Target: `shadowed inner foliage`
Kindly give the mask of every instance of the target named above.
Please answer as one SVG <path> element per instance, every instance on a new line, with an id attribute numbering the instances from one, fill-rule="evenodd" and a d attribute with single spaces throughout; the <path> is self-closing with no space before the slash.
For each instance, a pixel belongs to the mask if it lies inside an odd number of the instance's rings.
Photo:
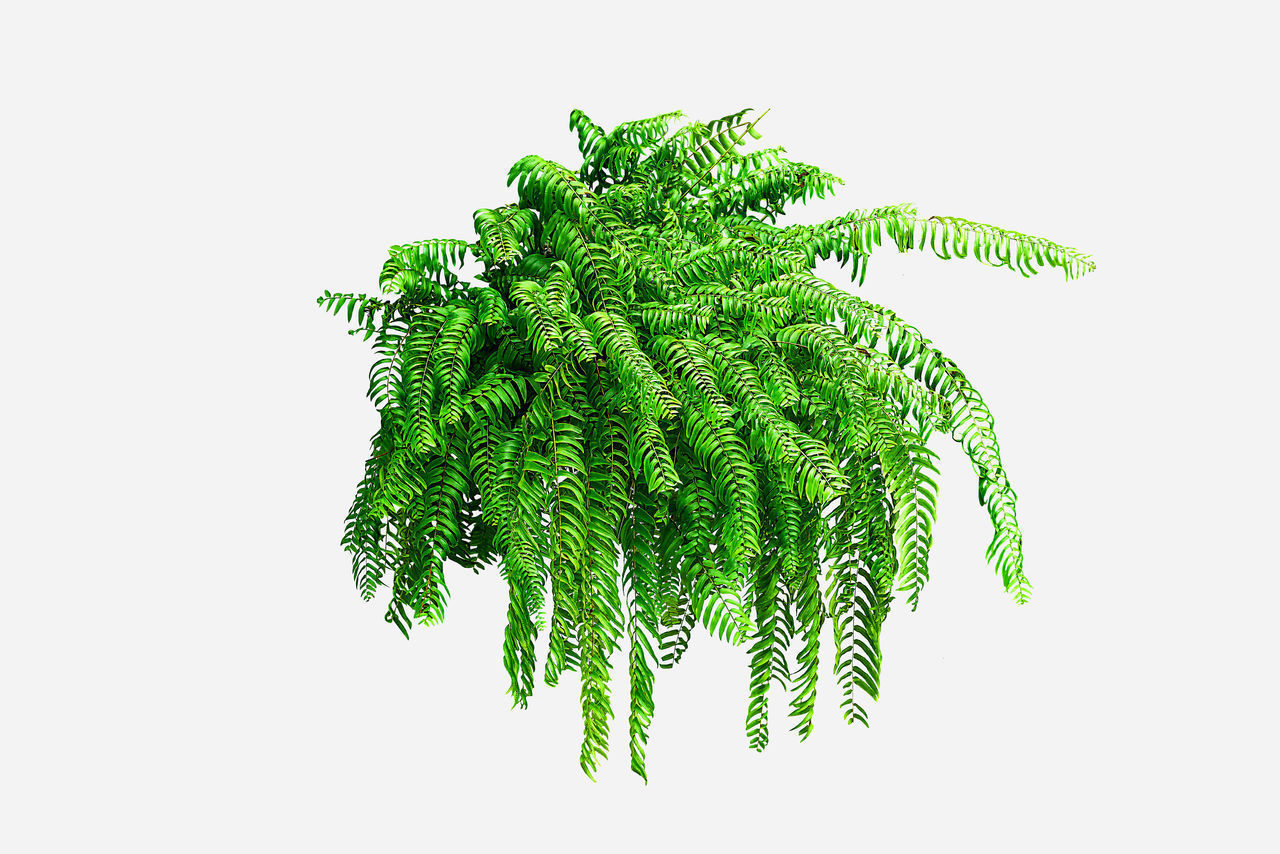
<path id="1" fill-rule="evenodd" d="M 865 700 L 878 695 L 881 627 L 897 595 L 914 608 L 926 579 L 936 503 L 935 454 L 925 445 L 935 430 L 953 436 L 971 460 L 995 531 L 986 555 L 1017 602 L 1029 597 L 1013 491 L 1002 467 L 991 413 L 956 364 L 898 316 L 812 274 L 817 260 L 835 257 L 861 283 L 869 254 L 882 243 L 1008 267 L 1027 275 L 1056 266 L 1070 278 L 1094 268 L 1087 256 L 1043 239 L 954 217 L 922 217 L 908 204 L 857 211 L 814 225 L 777 226 L 784 205 L 830 194 L 840 178 L 784 157 L 783 148 L 746 149 L 759 135 L 749 109 L 709 122 L 681 122 L 679 112 L 621 124 L 608 133 L 576 109 L 569 118 L 584 161 L 576 171 L 532 154 L 511 167 L 518 202 L 474 212 L 476 240 L 432 239 L 393 247 L 380 275 L 381 295 L 326 293 L 318 301 L 376 343 L 368 393 L 382 418 L 342 538 L 364 598 L 390 588 L 386 619 L 403 630 L 444 617 L 447 561 L 474 569 L 496 562 L 510 592 L 503 655 L 515 704 L 524 706 L 536 683 L 535 639 L 548 633 L 542 679 L 553 686 L 566 670 L 579 673 L 584 731 L 580 762 L 591 776 L 608 750 L 612 653 L 625 647 L 631 765 L 642 777 L 656 670 L 677 664 L 697 623 L 712 635 L 750 649 L 747 737 L 756 750 L 766 746 L 771 682 L 790 692 L 789 713 L 802 739 L 812 730 L 822 629 L 831 627 L 831 656 L 845 720 L 866 722 Z M 469 283 L 460 276 L 469 257 L 484 265 Z"/>

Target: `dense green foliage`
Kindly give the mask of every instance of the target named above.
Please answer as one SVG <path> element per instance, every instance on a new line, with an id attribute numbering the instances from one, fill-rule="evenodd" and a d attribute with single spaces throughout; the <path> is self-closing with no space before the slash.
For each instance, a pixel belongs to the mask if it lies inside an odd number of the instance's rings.
<path id="1" fill-rule="evenodd" d="M 535 640 L 548 633 L 542 679 L 553 686 L 567 670 L 579 672 L 584 730 L 580 765 L 590 776 L 608 750 L 613 652 L 625 648 L 631 766 L 643 776 L 656 670 L 678 663 L 696 625 L 751 652 L 746 732 L 753 748 L 766 746 L 772 682 L 790 690 L 789 713 L 802 739 L 812 730 L 822 628 L 834 637 L 833 665 L 846 720 L 866 722 L 865 700 L 878 693 L 881 627 L 897 595 L 914 608 L 926 579 L 935 513 L 935 455 L 926 445 L 934 430 L 953 435 L 972 461 L 995 531 L 987 555 L 1018 602 L 1029 596 L 1013 490 L 1002 466 L 991 414 L 958 366 L 897 315 L 813 275 L 816 259 L 837 258 L 861 282 L 870 253 L 883 243 L 1009 267 L 1027 275 L 1052 266 L 1072 277 L 1094 268 L 1086 256 L 1045 240 L 957 218 L 919 216 L 908 204 L 858 211 L 815 225 L 777 226 L 784 205 L 829 194 L 840 179 L 771 148 L 746 150 L 759 135 L 747 110 L 713 121 L 681 123 L 676 112 L 603 130 L 578 110 L 569 117 L 584 161 L 577 171 L 531 154 L 509 171 L 519 201 L 474 213 L 476 240 L 434 239 L 391 247 L 378 296 L 326 293 L 319 301 L 377 343 L 368 393 L 382 416 L 342 539 L 366 599 L 389 587 L 388 619 L 402 630 L 442 619 L 448 595 L 446 561 L 474 569 L 496 562 L 510 591 L 503 655 L 515 703 L 524 706 L 536 683 Z M 471 284 L 460 277 L 470 257 L 482 263 Z"/>

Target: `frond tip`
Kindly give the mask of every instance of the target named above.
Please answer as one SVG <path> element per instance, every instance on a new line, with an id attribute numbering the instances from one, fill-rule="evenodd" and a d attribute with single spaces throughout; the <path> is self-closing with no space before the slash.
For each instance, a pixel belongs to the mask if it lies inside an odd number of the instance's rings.
<path id="1" fill-rule="evenodd" d="M 1090 256 L 1048 240 L 956 217 L 923 216 L 905 203 L 854 212 L 814 225 L 776 225 L 787 206 L 832 193 L 840 178 L 786 158 L 781 147 L 749 150 L 764 113 L 744 109 L 711 121 L 682 124 L 676 111 L 606 129 L 575 109 L 569 118 L 583 161 L 576 170 L 532 154 L 511 167 L 516 201 L 474 212 L 475 240 L 433 239 L 393 246 L 380 274 L 380 295 L 323 292 L 320 307 L 347 319 L 375 348 L 367 392 L 381 419 L 341 537 L 362 598 L 388 591 L 385 619 L 402 632 L 443 620 L 449 595 L 446 570 L 498 565 L 508 598 L 502 652 L 514 706 L 526 707 L 537 681 L 539 634 L 547 633 L 543 681 L 554 686 L 565 672 L 579 673 L 583 733 L 579 765 L 593 779 L 608 756 L 615 705 L 615 654 L 625 646 L 628 751 L 632 769 L 645 779 L 657 672 L 679 663 L 698 626 L 748 652 L 747 743 L 759 750 L 768 744 L 770 700 L 790 690 L 789 714 L 801 739 L 812 733 L 824 626 L 831 624 L 831 659 L 845 721 L 868 723 L 867 702 L 880 694 L 881 630 L 896 596 L 915 609 L 928 578 L 937 504 L 935 433 L 951 435 L 971 461 L 994 534 L 986 555 L 1016 602 L 1030 596 L 1013 488 L 1003 466 L 991 412 L 959 366 L 896 314 L 813 275 L 817 260 L 835 257 L 861 282 L 870 253 L 885 243 L 1033 274 L 1053 266 L 1070 279 L 1095 269 Z M 462 278 L 469 257 L 484 265 L 473 283 Z"/>

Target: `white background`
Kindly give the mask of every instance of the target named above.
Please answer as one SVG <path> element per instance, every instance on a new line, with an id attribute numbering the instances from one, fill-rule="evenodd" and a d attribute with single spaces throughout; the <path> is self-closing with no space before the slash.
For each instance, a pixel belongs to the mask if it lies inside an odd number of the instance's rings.
<path id="1" fill-rule="evenodd" d="M 1275 850 L 1274 292 L 1274 69 L 1262 20 L 1227 2 L 1194 13 L 1178 4 L 791 4 L 545 4 L 506 8 L 299 4 L 34 4 L 5 13 L 3 39 L 4 537 L 0 847 L 13 851 L 361 851 L 379 849 L 508 850 L 1223 851 Z M 529 152 L 577 165 L 567 113 L 578 106 L 606 126 L 676 108 L 706 120 L 749 106 L 768 109 L 763 141 L 846 178 L 836 199 L 797 210 L 793 223 L 896 201 L 1040 234 L 1093 253 L 1099 271 L 1075 282 L 885 251 L 874 258 L 863 294 L 898 311 L 962 364 L 993 408 L 1024 524 L 1033 602 L 1015 607 L 982 557 L 989 532 L 969 467 L 954 445 L 938 443 L 944 462 L 933 576 L 918 612 L 896 611 L 886 628 L 883 691 L 869 729 L 844 727 L 826 682 L 815 735 L 798 745 L 779 713 L 765 754 L 745 746 L 746 655 L 700 634 L 679 669 L 660 673 L 646 787 L 627 768 L 624 715 L 599 783 L 580 774 L 575 683 L 537 691 L 529 711 L 509 711 L 500 651 L 505 596 L 499 575 L 454 571 L 448 623 L 405 640 L 356 594 L 338 538 L 376 417 L 363 395 L 369 349 L 313 303 L 321 290 L 372 291 L 388 244 L 434 236 L 469 237 L 472 210 L 508 202 L 507 168 Z"/>

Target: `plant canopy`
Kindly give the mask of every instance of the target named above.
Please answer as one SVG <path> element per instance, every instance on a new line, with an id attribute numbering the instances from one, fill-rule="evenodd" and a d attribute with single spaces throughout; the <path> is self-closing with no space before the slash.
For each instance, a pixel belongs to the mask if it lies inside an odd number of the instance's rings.
<path id="1" fill-rule="evenodd" d="M 643 777 L 656 671 L 678 663 L 696 626 L 750 651 L 746 731 L 751 747 L 766 747 L 771 682 L 790 692 L 788 713 L 802 739 L 812 731 L 823 626 L 835 640 L 831 657 L 845 720 L 867 723 L 866 701 L 878 696 L 881 628 L 897 596 L 913 608 L 926 581 L 936 505 L 936 455 L 926 445 L 935 430 L 954 437 L 972 462 L 995 531 L 986 555 L 1018 603 L 1029 597 L 1013 490 L 1002 464 L 991 413 L 959 367 L 899 316 L 814 275 L 817 260 L 835 258 L 861 284 L 870 254 L 883 244 L 1006 267 L 1027 275 L 1056 266 L 1070 279 L 1094 268 L 1087 255 L 1043 239 L 954 217 L 921 216 L 908 204 L 852 212 L 815 225 L 777 225 L 785 205 L 827 196 L 841 179 L 787 157 L 782 147 L 750 149 L 758 120 L 749 109 L 708 122 L 685 121 L 677 111 L 604 129 L 576 109 L 568 120 L 584 160 L 576 170 L 532 154 L 517 161 L 508 173 L 518 201 L 474 212 L 475 239 L 427 239 L 391 247 L 376 295 L 324 292 L 320 305 L 344 316 L 376 347 L 368 392 L 381 417 L 342 537 L 363 597 L 390 589 L 386 619 L 403 631 L 442 620 L 448 597 L 446 562 L 475 570 L 496 563 L 510 593 L 502 653 L 515 705 L 525 706 L 535 686 L 537 637 L 546 632 L 542 680 L 552 686 L 569 670 L 579 673 L 583 723 L 580 767 L 592 776 L 609 749 L 612 654 L 625 649 L 631 767 Z M 470 258 L 484 268 L 462 280 Z"/>

